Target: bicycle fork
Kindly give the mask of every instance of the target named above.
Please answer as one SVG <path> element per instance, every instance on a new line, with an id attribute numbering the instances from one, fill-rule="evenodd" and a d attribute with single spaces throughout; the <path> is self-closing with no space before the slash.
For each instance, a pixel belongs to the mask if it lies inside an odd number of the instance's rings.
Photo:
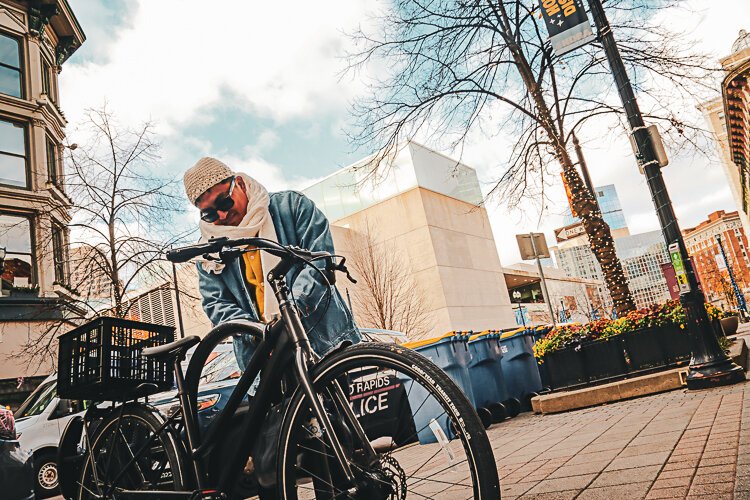
<path id="1" fill-rule="evenodd" d="M 296 347 L 294 355 L 294 360 L 297 378 L 300 386 L 305 396 L 310 403 L 313 413 L 321 427 L 326 431 L 327 440 L 337 460 L 348 483 L 354 486 L 352 493 L 356 492 L 356 477 L 347 458 L 342 444 L 336 434 L 329 416 L 324 407 L 323 402 L 315 390 L 309 372 L 311 359 L 316 357 L 313 352 L 295 304 L 288 300 L 289 291 L 285 281 L 275 276 L 273 271 L 269 276 L 269 280 L 274 286 L 279 304 L 279 308 L 292 341 Z M 337 382 L 333 381 L 334 390 L 332 395 L 336 404 L 342 408 L 345 423 L 355 432 L 362 442 L 369 463 L 377 458 L 376 454 L 350 407 L 347 399 Z"/>

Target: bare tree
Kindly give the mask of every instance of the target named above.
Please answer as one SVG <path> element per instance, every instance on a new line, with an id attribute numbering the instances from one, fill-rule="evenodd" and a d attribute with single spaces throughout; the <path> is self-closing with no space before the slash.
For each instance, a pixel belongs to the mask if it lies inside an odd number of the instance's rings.
<path id="1" fill-rule="evenodd" d="M 361 241 L 354 242 L 354 250 L 350 256 L 351 267 L 359 281 L 353 295 L 353 305 L 358 325 L 402 332 L 415 339 L 424 337 L 434 326 L 429 315 L 430 309 L 425 293 L 413 277 L 407 263 L 392 243 L 377 241 L 373 227 L 369 222 L 365 222 Z"/>
<path id="2" fill-rule="evenodd" d="M 184 199 L 178 194 L 176 181 L 159 175 L 158 144 L 155 139 L 152 123 L 145 123 L 136 128 L 122 127 L 105 107 L 87 111 L 81 133 L 85 141 L 67 149 L 64 185 L 69 201 L 50 207 L 50 211 L 68 210 L 72 218 L 69 224 L 69 245 L 72 249 L 67 283 L 58 283 L 70 291 L 55 305 L 63 311 L 64 319 L 52 323 L 30 339 L 19 353 L 31 359 L 55 359 L 57 336 L 72 326 L 101 315 L 127 317 L 133 302 L 127 301 L 127 292 L 155 282 L 169 282 L 171 270 L 164 260 L 164 252 L 177 243 L 184 242 L 188 232 L 175 231 L 175 215 L 183 211 Z M 99 280 L 96 294 L 91 284 Z M 39 248 L 53 247 L 42 243 Z"/>
<path id="3" fill-rule="evenodd" d="M 428 141 L 448 141 L 451 148 L 462 148 L 470 132 L 493 136 L 501 133 L 514 140 L 503 174 L 497 180 L 491 194 L 502 196 L 511 207 L 528 198 L 543 200 L 545 184 L 560 166 L 572 199 L 572 210 L 581 218 L 592 249 L 602 269 L 617 312 L 621 315 L 635 307 L 608 225 L 603 220 L 592 193 L 585 186 L 575 166 L 583 159 L 574 160 L 568 150 L 573 135 L 588 127 L 597 131 L 625 124 L 603 51 L 596 42 L 562 57 L 555 55 L 548 41 L 537 1 L 523 2 L 516 0 L 397 0 L 368 25 L 377 27 L 369 32 L 361 30 L 352 35 L 360 45 L 358 51 L 350 55 L 350 70 L 355 71 L 373 63 L 387 66 L 387 77 L 371 82 L 371 95 L 354 103 L 354 114 L 361 126 L 351 136 L 355 145 L 377 151 L 374 160 L 362 168 L 374 169 L 390 157 L 403 141 L 420 134 Z M 661 25 L 657 17 L 682 4 L 681 0 L 610 0 L 606 5 L 624 60 L 629 67 L 646 118 L 659 122 L 674 147 L 706 150 L 703 141 L 707 132 L 685 115 L 695 108 L 696 95 L 711 88 L 713 68 L 705 55 L 695 53 L 686 35 L 672 32 Z"/>

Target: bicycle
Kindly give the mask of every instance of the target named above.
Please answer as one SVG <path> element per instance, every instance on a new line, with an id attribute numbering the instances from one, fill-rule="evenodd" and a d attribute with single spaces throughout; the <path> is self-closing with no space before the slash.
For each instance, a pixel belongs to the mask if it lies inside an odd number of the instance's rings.
<path id="1" fill-rule="evenodd" d="M 60 466 L 63 493 L 78 499 L 163 498 L 242 498 L 256 493 L 262 498 L 303 498 L 402 499 L 411 494 L 419 498 L 456 498 L 499 499 L 499 482 L 492 450 L 483 426 L 469 401 L 456 385 L 428 359 L 399 345 L 365 342 L 355 345 L 341 345 L 321 357 L 312 350 L 286 276 L 302 266 L 313 266 L 331 288 L 339 271 L 350 277 L 343 258 L 324 252 L 313 252 L 259 238 L 221 239 L 168 251 L 167 259 L 180 263 L 199 257 L 227 262 L 254 248 L 281 258 L 268 275 L 268 282 L 279 302 L 281 318 L 265 324 L 237 320 L 216 326 L 201 340 L 195 335 L 141 351 L 145 359 L 169 360 L 173 368 L 179 402 L 177 409 L 166 416 L 140 400 L 157 390 L 148 384 L 138 385 L 127 402 L 106 408 L 91 405 L 84 417 L 71 421 L 61 440 L 61 464 L 75 462 L 77 466 Z M 258 346 L 223 409 L 206 429 L 200 429 L 196 417 L 196 397 L 202 366 L 217 344 L 239 334 L 250 334 Z M 384 427 L 384 419 L 369 418 L 372 400 L 359 401 L 373 396 L 381 403 L 399 404 L 400 412 Z M 183 375 L 180 363 L 192 346 L 197 346 Z M 261 380 L 248 404 L 247 394 L 258 375 Z M 81 448 L 73 461 L 68 450 Z"/>

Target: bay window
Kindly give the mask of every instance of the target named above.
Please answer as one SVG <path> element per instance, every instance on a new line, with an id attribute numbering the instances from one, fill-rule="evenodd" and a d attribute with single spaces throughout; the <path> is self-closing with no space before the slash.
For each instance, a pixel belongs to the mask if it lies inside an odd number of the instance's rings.
<path id="1" fill-rule="evenodd" d="M 27 127 L 23 124 L 7 120 L 0 119 L 0 184 L 4 184 L 14 186 L 26 188 L 28 186 L 27 163 Z"/>
<path id="2" fill-rule="evenodd" d="M 21 55 L 20 43 L 16 38 L 0 33 L 0 93 L 9 95 L 20 98 L 23 97 L 22 86 L 22 78 Z"/>

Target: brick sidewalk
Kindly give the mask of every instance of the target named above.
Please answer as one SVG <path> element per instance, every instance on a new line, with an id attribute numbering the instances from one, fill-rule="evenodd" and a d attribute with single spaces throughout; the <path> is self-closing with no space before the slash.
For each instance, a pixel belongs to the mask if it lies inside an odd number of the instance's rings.
<path id="1" fill-rule="evenodd" d="M 594 408 L 553 415 L 526 414 L 492 427 L 489 432 L 501 478 L 503 498 L 598 499 L 677 498 L 750 498 L 750 384 L 746 382 L 730 387 L 694 392 L 680 390 Z"/>

